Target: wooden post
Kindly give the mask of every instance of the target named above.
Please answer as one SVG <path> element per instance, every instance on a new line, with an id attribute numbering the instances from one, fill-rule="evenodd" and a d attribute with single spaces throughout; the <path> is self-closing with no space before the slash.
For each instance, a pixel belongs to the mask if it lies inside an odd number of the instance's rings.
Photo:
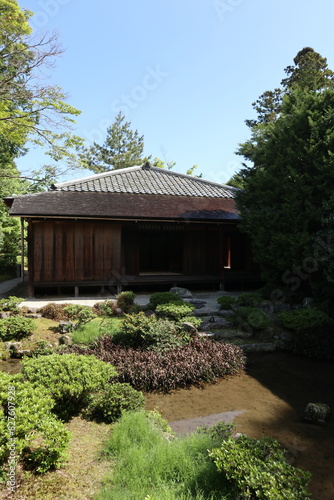
<path id="1" fill-rule="evenodd" d="M 21 217 L 21 271 L 20 276 L 23 283 L 24 281 L 24 219 L 25 218 Z"/>

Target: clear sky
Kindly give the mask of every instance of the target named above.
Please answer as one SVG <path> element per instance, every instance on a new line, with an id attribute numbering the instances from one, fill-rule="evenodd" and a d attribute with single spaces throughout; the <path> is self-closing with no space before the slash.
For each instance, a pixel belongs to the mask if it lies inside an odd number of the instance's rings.
<path id="1" fill-rule="evenodd" d="M 292 63 L 297 52 L 308 45 L 327 58 L 330 69 L 334 69 L 334 0 L 94 0 L 19 0 L 20 6 L 34 12 L 31 23 L 35 31 L 58 31 L 65 51 L 52 71 L 50 81 L 60 86 L 69 96 L 68 102 L 83 112 L 78 118 L 75 132 L 86 139 L 88 145 L 95 141 L 103 144 L 107 128 L 121 109 L 132 128 L 144 136 L 145 154 L 176 162 L 175 171 L 184 172 L 195 163 L 205 179 L 224 183 L 241 167 L 242 157 L 235 155 L 238 144 L 249 138 L 249 131 L 243 121 L 254 116 L 252 104 L 263 91 L 278 87 L 284 75 L 284 68 Z M 31 148 L 28 154 L 17 163 L 21 170 L 38 168 L 46 162 L 38 150 Z M 75 173 L 72 177 L 87 175 Z"/>

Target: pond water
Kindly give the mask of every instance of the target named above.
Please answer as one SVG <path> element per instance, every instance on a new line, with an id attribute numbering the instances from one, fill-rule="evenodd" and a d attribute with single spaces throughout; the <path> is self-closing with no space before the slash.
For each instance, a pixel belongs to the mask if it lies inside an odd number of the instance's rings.
<path id="1" fill-rule="evenodd" d="M 5 372 L 11 374 L 15 374 L 21 371 L 21 360 L 19 359 L 10 359 L 5 361 L 0 361 L 0 371 Z"/>

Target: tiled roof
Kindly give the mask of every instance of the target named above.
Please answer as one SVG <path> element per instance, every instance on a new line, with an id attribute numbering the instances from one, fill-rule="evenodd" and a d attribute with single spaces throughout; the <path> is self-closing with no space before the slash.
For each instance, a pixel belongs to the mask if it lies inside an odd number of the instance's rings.
<path id="1" fill-rule="evenodd" d="M 195 177 L 155 167 L 148 166 L 147 165 L 110 171 L 105 173 L 95 175 L 88 177 L 51 185 L 51 190 L 56 191 L 87 192 L 116 193 L 143 194 L 181 196 L 214 198 L 234 198 L 236 188 Z"/>
<path id="2" fill-rule="evenodd" d="M 122 220 L 128 219 L 137 220 L 143 219 L 158 220 L 201 221 L 216 222 L 239 220 L 239 215 L 233 198 L 209 198 L 201 197 L 148 195 L 128 193 L 109 193 L 49 191 L 30 195 L 25 195 L 12 198 L 8 201 L 11 206 L 10 214 L 14 216 L 37 217 L 103 218 Z"/>

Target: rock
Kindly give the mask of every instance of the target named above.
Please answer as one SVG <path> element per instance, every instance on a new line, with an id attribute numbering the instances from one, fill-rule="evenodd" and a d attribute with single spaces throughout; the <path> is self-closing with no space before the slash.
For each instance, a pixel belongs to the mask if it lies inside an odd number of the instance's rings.
<path id="1" fill-rule="evenodd" d="M 195 305 L 195 309 L 201 309 L 205 307 L 206 303 L 206 301 L 196 299 L 195 299 L 188 300 L 189 303 Z"/>
<path id="2" fill-rule="evenodd" d="M 22 343 L 20 342 L 5 342 L 5 346 L 7 350 L 14 352 L 19 350 L 22 349 Z"/>
<path id="3" fill-rule="evenodd" d="M 182 329 L 183 330 L 192 335 L 196 335 L 198 332 L 197 328 L 191 323 L 189 322 L 184 322 L 180 325 Z"/>
<path id="4" fill-rule="evenodd" d="M 149 317 L 150 316 L 155 315 L 155 312 L 151 309 L 149 309 L 145 311 L 145 316 Z"/>
<path id="5" fill-rule="evenodd" d="M 2 319 L 9 318 L 10 316 L 10 312 L 1 312 L 0 314 L 0 318 Z"/>
<path id="6" fill-rule="evenodd" d="M 178 295 L 182 298 L 193 298 L 193 294 L 188 289 L 180 287 L 172 287 L 170 290 L 170 292 L 176 293 Z"/>
<path id="7" fill-rule="evenodd" d="M 210 329 L 220 329 L 228 327 L 232 326 L 231 325 L 231 323 L 225 319 L 221 317 L 219 317 L 211 316 L 211 317 L 208 322 L 203 325 L 204 329 L 206 327 Z M 211 318 L 215 318 L 213 322 Z"/>
<path id="8" fill-rule="evenodd" d="M 38 319 L 42 317 L 42 315 L 37 313 L 28 313 L 24 314 L 25 317 L 33 319 Z"/>
<path id="9" fill-rule="evenodd" d="M 273 314 L 275 310 L 274 304 L 269 301 L 267 303 L 265 302 L 262 303 L 260 307 L 260 309 L 264 312 L 268 314 Z"/>
<path id="10" fill-rule="evenodd" d="M 330 413 L 330 408 L 327 404 L 323 403 L 308 403 L 304 411 L 304 420 L 307 422 L 322 425 L 324 425 L 326 420 Z"/>
<path id="11" fill-rule="evenodd" d="M 277 303 L 275 304 L 274 305 L 274 312 L 277 313 L 288 311 L 290 310 L 290 306 L 289 304 L 281 303 Z"/>
<path id="12" fill-rule="evenodd" d="M 59 324 L 59 329 L 61 334 L 64 334 L 69 332 L 73 330 L 73 326 L 74 326 L 72 322 L 70 321 L 60 321 Z"/>
<path id="13" fill-rule="evenodd" d="M 62 345 L 72 345 L 72 340 L 71 336 L 64 334 L 66 335 L 62 335 L 59 339 L 59 344 Z"/>
<path id="14" fill-rule="evenodd" d="M 313 298 L 307 297 L 303 299 L 302 306 L 306 308 L 308 308 L 312 307 L 314 302 Z"/>

